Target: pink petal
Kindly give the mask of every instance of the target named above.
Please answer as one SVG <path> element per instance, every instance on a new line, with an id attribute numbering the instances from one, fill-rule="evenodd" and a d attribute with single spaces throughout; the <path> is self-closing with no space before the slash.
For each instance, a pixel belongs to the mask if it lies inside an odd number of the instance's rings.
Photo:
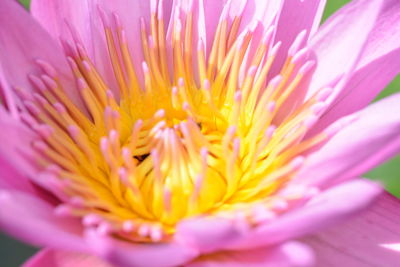
<path id="1" fill-rule="evenodd" d="M 337 186 L 318 195 L 310 204 L 288 213 L 271 222 L 254 228 L 248 227 L 244 227 L 233 220 L 221 218 L 203 218 L 191 219 L 184 221 L 178 225 L 176 235 L 178 239 L 183 240 L 203 253 L 210 253 L 224 249 L 229 249 L 238 250 L 255 248 L 278 243 L 318 230 L 326 226 L 342 220 L 367 206 L 382 191 L 381 187 L 376 184 L 366 180 L 357 180 Z M 354 192 L 363 192 L 362 195 L 354 194 Z"/>
<path id="2" fill-rule="evenodd" d="M 2 71 L 6 81 L 0 81 L 3 83 L 7 82 L 9 84 L 0 86 L 2 90 L 10 86 L 26 90 L 31 90 L 31 85 L 28 79 L 28 74 L 43 74 L 39 67 L 35 62 L 38 59 L 43 60 L 49 63 L 54 67 L 63 86 L 72 99 L 78 103 L 80 103 L 72 78 L 72 74 L 60 48 L 56 43 L 46 32 L 16 1 L 10 0 L 4 0 L 0 2 L 0 52 L 0 71 Z"/>
<path id="3" fill-rule="evenodd" d="M 150 2 L 155 1 L 123 0 L 110 1 L 108 0 L 97 0 L 98 6 L 102 8 L 109 17 L 109 22 L 111 23 L 113 18 L 113 14 L 117 14 L 126 32 L 126 36 L 132 58 L 138 78 L 143 84 L 142 64 L 144 57 L 142 51 L 140 24 L 140 18 L 144 18 L 148 26 L 150 22 Z M 88 13 L 93 17 L 93 13 L 98 13 L 95 5 Z M 168 3 L 171 1 L 163 1 Z M 96 21 L 92 21 L 92 23 L 96 23 Z M 99 20 L 98 23 L 102 23 Z M 96 46 L 97 42 L 95 42 Z"/>
<path id="4" fill-rule="evenodd" d="M 306 205 L 288 213 L 269 223 L 262 225 L 255 229 L 243 239 L 231 243 L 228 247 L 230 249 L 247 249 L 277 243 L 320 230 L 326 227 L 342 221 L 369 206 L 382 191 L 382 187 L 373 182 L 364 179 L 360 179 L 338 185 L 316 196 Z M 360 192 L 358 195 L 354 192 Z"/>
<path id="5" fill-rule="evenodd" d="M 255 22 L 259 22 L 263 25 L 263 30 L 266 30 L 272 24 L 276 22 L 283 5 L 284 1 L 280 0 L 272 1 L 264 1 L 260 0 L 248 1 L 239 0 L 232 2 L 232 8 L 239 4 L 236 2 L 246 2 L 243 11 L 243 16 L 240 29 L 243 30 Z"/>
<path id="6" fill-rule="evenodd" d="M 262 25 L 264 30 L 268 27 L 276 17 L 281 6 L 281 1 L 262 1 L 254 0 L 250 1 L 240 0 L 220 1 L 210 0 L 203 0 L 199 1 L 194 1 L 195 10 L 198 9 L 200 19 L 205 22 L 203 26 L 202 22 L 198 24 L 200 33 L 200 37 L 204 40 L 208 56 L 214 40 L 216 30 L 219 23 L 225 18 L 232 20 L 237 16 L 242 16 L 238 34 L 242 33 L 256 22 L 260 22 Z M 193 41 L 196 43 L 196 39 Z"/>
<path id="7" fill-rule="evenodd" d="M 204 23 L 203 27 L 199 23 L 200 28 L 199 29 L 200 31 L 199 38 L 204 38 L 205 46 L 208 55 L 211 50 L 212 44 L 214 40 L 215 33 L 219 22 L 224 5 L 224 1 L 206 0 L 199 0 L 199 17 Z M 172 24 L 172 19 L 171 22 Z"/>
<path id="8" fill-rule="evenodd" d="M 0 167 L 1 171 L 0 184 L 0 189 L 5 189 L 9 190 L 12 189 L 25 192 L 34 194 L 35 190 L 31 183 L 30 183 L 28 179 L 21 174 L 21 171 L 11 166 L 7 159 L 3 158 L 5 157 L 0 156 Z"/>
<path id="9" fill-rule="evenodd" d="M 94 266 L 99 267 L 112 267 L 112 265 L 103 261 L 102 260 L 91 255 L 80 253 L 75 252 L 61 251 L 49 249 L 43 249 L 25 263 L 22 267 L 84 267 Z"/>
<path id="10" fill-rule="evenodd" d="M 198 249 L 202 254 L 215 252 L 226 246 L 231 242 L 243 238 L 248 233 L 241 230 L 239 226 L 232 220 L 218 217 L 200 217 L 185 220 L 178 224 L 175 236 L 178 240 L 182 240 L 189 245 Z"/>
<path id="11" fill-rule="evenodd" d="M 142 52 L 141 35 L 141 26 L 140 19 L 143 18 L 149 26 L 150 19 L 150 2 L 154 3 L 157 1 L 119 0 L 112 1 L 104 0 L 95 0 L 73 1 L 63 0 L 59 1 L 43 0 L 33 0 L 31 4 L 31 11 L 34 17 L 54 36 L 61 36 L 62 39 L 71 40 L 70 35 L 70 31 L 65 22 L 66 21 L 73 27 L 82 41 L 90 57 L 102 75 L 108 85 L 118 94 L 117 86 L 112 66 L 110 60 L 104 30 L 103 22 L 100 15 L 99 8 L 105 12 L 107 24 L 111 25 L 115 25 L 114 14 L 117 16 L 125 31 L 136 73 L 139 80 L 143 82 L 142 62 L 145 60 Z M 164 0 L 162 3 L 166 20 L 164 25 L 168 25 L 168 20 L 171 10 L 172 0 Z"/>
<path id="12" fill-rule="evenodd" d="M 313 251 L 303 244 L 296 242 L 288 242 L 275 247 L 264 247 L 259 249 L 239 251 L 233 252 L 234 251 L 216 252 L 218 253 L 203 256 L 184 266 L 191 267 L 281 267 L 312 266 L 314 261 Z"/>
<path id="13" fill-rule="evenodd" d="M 167 52 L 167 56 L 170 73 L 174 70 L 174 66 L 172 42 L 174 29 L 178 24 L 184 27 L 185 26 L 188 14 L 192 14 L 192 39 L 191 43 L 192 47 L 192 64 L 194 69 L 194 73 L 198 74 L 198 51 L 200 44 L 205 48 L 206 56 L 210 51 L 213 43 L 214 37 L 224 4 L 222 1 L 204 0 L 196 1 L 176 0 L 174 1 L 169 1 L 172 6 L 168 12 L 171 14 L 164 14 L 164 21 L 168 26 L 166 38 Z M 169 21 L 167 20 L 165 15 L 168 15 Z"/>
<path id="14" fill-rule="evenodd" d="M 400 31 L 400 2 L 395 0 L 385 1 L 383 12 L 380 15 L 377 22 L 368 39 L 366 47 L 354 72 L 349 81 L 332 104 L 332 108 L 330 108 L 313 130 L 313 134 L 324 128 L 332 122 L 341 117 L 356 111 L 364 107 L 374 99 L 380 91 L 384 89 L 389 82 L 400 72 L 400 43 L 397 36 Z"/>
<path id="15" fill-rule="evenodd" d="M 30 148 L 31 142 L 36 137 L 30 130 L 17 119 L 13 118 L 0 106 L 0 128 L 3 129 L 0 133 L 0 140 L 4 140 L 3 141 L 0 147 L 0 167 L 1 171 L 0 182 L 0 189 L 9 189 L 20 190 L 25 192 L 34 193 L 35 189 L 27 178 L 28 175 L 36 175 L 36 171 L 32 165 L 26 160 L 27 158 L 22 156 L 22 151 L 24 156 L 34 156 Z M 24 147 L 23 151 L 20 150 Z"/>
<path id="16" fill-rule="evenodd" d="M 3 70 L 1 64 L 0 66 L 0 100 L 1 106 L 4 106 L 9 112 L 12 117 L 16 119 L 19 117 L 17 99 L 15 99 L 13 90 L 6 77 Z"/>
<path id="17" fill-rule="evenodd" d="M 256 0 L 252 1 L 236 0 L 238 1 L 233 0 L 231 6 L 230 10 L 236 10 L 235 6 L 240 4 L 237 2 L 245 3 L 243 10 L 243 14 L 239 31 L 239 35 L 244 33 L 250 30 L 252 33 L 252 40 L 249 46 L 247 56 L 243 60 L 242 66 L 240 72 L 239 83 L 242 83 L 251 66 L 254 55 L 255 54 L 260 43 L 266 35 L 272 28 L 270 27 L 276 25 L 281 11 L 285 1 L 280 0 L 272 1 L 264 1 Z M 273 29 L 273 36 L 275 34 L 276 29 Z M 231 19 L 234 18 L 233 14 L 231 14 Z M 272 39 L 271 41 L 271 47 L 272 45 Z"/>
<path id="18" fill-rule="evenodd" d="M 86 0 L 78 1 L 60 0 L 56 1 L 48 0 L 32 0 L 30 6 L 30 10 L 33 17 L 56 39 L 61 39 L 74 43 L 71 33 L 71 27 L 79 38 L 87 52 L 90 58 L 93 62 L 106 81 L 107 85 L 115 90 L 116 84 L 108 54 L 102 22 L 99 17 L 99 12 L 96 6 L 99 1 L 95 0 Z"/>
<path id="19" fill-rule="evenodd" d="M 348 4 L 337 12 L 325 23 L 311 40 L 311 46 L 316 55 L 318 65 L 313 76 L 307 98 L 325 86 L 334 86 L 338 79 L 345 75 L 342 81 L 343 84 L 354 68 L 365 46 L 366 41 L 377 20 L 383 5 L 381 0 L 357 0 Z"/>
<path id="20" fill-rule="evenodd" d="M 61 0 L 54 1 L 50 0 L 32 0 L 30 6 L 30 10 L 33 17 L 56 39 L 63 36 L 64 38 L 70 34 L 66 23 L 73 25 L 80 34 L 85 44 L 92 44 L 92 35 L 90 31 L 92 29 L 88 25 L 88 15 L 91 10 L 89 9 L 93 7 L 90 0 L 77 1 Z"/>
<path id="21" fill-rule="evenodd" d="M 81 229 L 78 221 L 73 219 L 58 217 L 54 214 L 54 207 L 39 198 L 21 192 L 1 190 L 0 193 L 0 228 L 9 234 L 19 239 L 31 244 L 41 246 L 49 246 L 54 248 L 85 251 L 86 247 L 80 236 Z"/>
<path id="22" fill-rule="evenodd" d="M 15 190 L 30 194 L 43 200 L 50 203 L 57 203 L 57 200 L 45 190 L 35 185 L 35 182 L 40 182 L 40 175 L 37 167 L 35 164 L 35 160 L 38 156 L 32 148 L 32 142 L 38 138 L 36 134 L 32 131 L 19 119 L 11 117 L 11 115 L 0 106 L 0 128 L 4 130 L 0 132 L 0 140 L 4 140 L 3 141 L 0 147 L 0 168 L 1 172 L 0 179 L 0 189 L 11 190 Z"/>
<path id="23" fill-rule="evenodd" d="M 317 265 L 322 266 L 396 266 L 400 263 L 400 252 L 386 248 L 387 244 L 398 243 L 400 240 L 400 229 L 399 225 L 400 217 L 399 213 L 400 205 L 400 201 L 394 197 L 387 194 L 381 197 L 370 209 L 359 216 L 347 222 L 315 235 L 303 239 L 315 250 L 317 258 Z"/>
<path id="24" fill-rule="evenodd" d="M 400 149 L 400 94 L 396 94 L 370 106 L 355 115 L 358 119 L 343 129 L 318 150 L 311 154 L 307 160 L 305 165 L 298 175 L 298 180 L 304 183 L 322 184 L 326 185 L 326 181 L 330 179 L 339 180 L 359 176 L 385 160 L 399 153 Z M 326 131 L 340 128 L 340 121 Z M 348 120 L 347 117 L 342 120 Z"/>
<path id="25" fill-rule="evenodd" d="M 197 26 L 199 30 L 199 34 L 198 38 L 203 41 L 208 55 L 211 50 L 212 45 L 214 40 L 215 33 L 224 7 L 225 6 L 224 1 L 206 0 L 199 0 L 201 1 L 196 1 L 198 6 L 197 14 L 198 18 Z M 172 15 L 171 17 L 169 28 L 169 33 L 172 29 L 173 19 Z M 194 44 L 197 45 L 196 41 L 194 41 Z"/>
<path id="26" fill-rule="evenodd" d="M 304 30 L 306 30 L 306 35 L 303 44 L 299 47 L 303 47 L 309 36 L 315 32 L 319 26 L 326 2 L 326 0 L 307 1 L 299 0 L 284 0 L 282 8 L 278 20 L 275 41 L 282 41 L 282 44 L 278 52 L 270 77 L 273 77 L 278 74 L 286 59 L 288 50 L 296 38 L 298 34 Z"/>
<path id="27" fill-rule="evenodd" d="M 170 267 L 179 266 L 190 261 L 198 256 L 198 251 L 184 243 L 171 242 L 150 244 L 130 243 L 118 240 L 111 237 L 101 235 L 88 229 L 86 239 L 90 247 L 91 251 L 100 257 L 120 267 Z"/>

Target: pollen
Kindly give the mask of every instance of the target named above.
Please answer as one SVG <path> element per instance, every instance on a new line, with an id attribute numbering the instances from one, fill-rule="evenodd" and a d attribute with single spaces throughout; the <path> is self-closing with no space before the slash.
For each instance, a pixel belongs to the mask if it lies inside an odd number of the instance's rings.
<path id="1" fill-rule="evenodd" d="M 303 31 L 293 43 L 278 74 L 271 78 L 271 69 L 275 62 L 281 43 L 273 41 L 275 29 L 274 25 L 262 30 L 262 39 L 256 38 L 255 32 L 261 29 L 260 23 L 252 24 L 239 33 L 242 18 L 241 9 L 235 8 L 236 16 L 222 15 L 213 40 L 207 47 L 205 40 L 196 38 L 193 8 L 189 6 L 184 12 L 178 5 L 173 13 L 171 32 L 167 34 L 162 9 L 156 4 L 152 6 L 149 22 L 142 18 L 140 34 L 141 51 L 133 51 L 127 39 L 125 27 L 116 14 L 107 14 L 99 7 L 109 60 L 116 83 L 115 89 L 108 83 L 88 54 L 77 33 L 71 28 L 72 41 L 62 41 L 66 57 L 75 79 L 80 101 L 73 101 L 66 93 L 71 88 L 66 88 L 54 67 L 42 60 L 36 61 L 43 74 L 28 76 L 36 91 L 29 96 L 19 89 L 25 109 L 22 119 L 39 135 L 32 145 L 38 154 L 36 161 L 43 174 L 36 182 L 53 194 L 61 202 L 56 212 L 61 216 L 73 216 L 81 219 L 85 226 L 95 228 L 99 233 L 116 235 L 127 240 L 149 242 L 160 242 L 173 236 L 175 227 L 182 220 L 189 217 L 216 215 L 244 218 L 253 224 L 279 213 L 292 203 L 313 193 L 311 188 L 285 188 L 304 163 L 305 154 L 329 138 L 326 132 L 306 139 L 308 130 L 312 127 L 325 107 L 324 101 L 332 90 L 326 88 L 304 102 L 293 102 L 293 96 L 300 93 L 316 63 L 308 58 L 308 50 L 300 46 L 306 35 Z M 131 53 L 142 53 L 144 60 L 141 64 L 135 64 Z"/>

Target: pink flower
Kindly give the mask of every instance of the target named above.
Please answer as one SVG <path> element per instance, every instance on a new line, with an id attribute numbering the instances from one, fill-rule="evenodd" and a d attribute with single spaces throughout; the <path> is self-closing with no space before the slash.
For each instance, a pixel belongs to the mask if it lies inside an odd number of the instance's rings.
<path id="1" fill-rule="evenodd" d="M 395 216 L 399 201 L 386 195 L 367 213 L 348 223 L 318 234 L 319 230 L 340 222 L 370 205 L 382 191 L 379 185 L 359 178 L 362 174 L 400 151 L 400 94 L 394 95 L 373 105 L 367 106 L 400 70 L 400 2 L 396 0 L 357 0 L 346 6 L 319 28 L 325 1 L 311 0 L 264 1 L 252 0 L 154 0 L 148 1 L 126 0 L 33 0 L 31 17 L 14 0 L 1 0 L 0 5 L 0 73 L 1 95 L 0 120 L 2 144 L 0 148 L 0 225 L 3 230 L 19 239 L 45 248 L 24 266 L 212 266 L 310 266 L 317 260 L 318 265 L 361 266 L 365 264 L 392 266 L 400 259 L 396 252 L 400 238 L 397 222 L 387 219 Z"/>

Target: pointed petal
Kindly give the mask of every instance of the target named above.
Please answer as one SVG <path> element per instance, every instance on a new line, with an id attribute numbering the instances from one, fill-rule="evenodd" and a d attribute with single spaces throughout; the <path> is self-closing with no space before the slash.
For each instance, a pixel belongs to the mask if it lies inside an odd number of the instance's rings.
<path id="1" fill-rule="evenodd" d="M 168 267 L 179 266 L 190 261 L 198 256 L 198 251 L 194 248 L 182 243 L 178 243 L 173 241 L 165 243 L 144 244 L 134 243 L 129 243 L 117 240 L 111 237 L 101 235 L 89 229 L 86 234 L 86 240 L 90 247 L 91 251 L 100 257 L 118 266 L 125 267 Z"/>
<path id="2" fill-rule="evenodd" d="M 237 0 L 236 2 L 246 2 L 244 7 L 242 20 L 240 29 L 242 30 L 249 26 L 255 22 L 261 22 L 262 26 L 264 31 L 270 26 L 276 22 L 284 4 L 284 1 L 280 0 L 272 1 L 262 1 L 258 0 L 250 1 Z M 232 3 L 232 7 L 239 5 L 233 0 Z"/>
<path id="3" fill-rule="evenodd" d="M 33 17 L 56 39 L 60 37 L 65 37 L 70 34 L 66 23 L 72 24 L 81 35 L 80 37 L 84 40 L 85 44 L 88 44 L 92 42 L 92 36 L 87 25 L 89 12 L 94 12 L 90 10 L 91 5 L 91 1 L 85 0 L 80 1 L 72 0 L 58 0 L 54 1 L 50 0 L 32 0 L 30 6 L 30 11 Z"/>
<path id="4" fill-rule="evenodd" d="M 204 38 L 205 45 L 206 49 L 208 55 L 211 50 L 212 45 L 216 31 L 222 12 L 224 5 L 224 1 L 204 0 L 199 0 L 199 17 L 201 17 L 204 22 L 204 28 L 201 33 L 199 37 Z"/>
<path id="5" fill-rule="evenodd" d="M 90 266 L 103 267 L 111 267 L 113 266 L 94 256 L 86 254 L 74 252 L 63 251 L 48 249 L 43 249 L 26 262 L 22 267 L 72 267 L 86 267 Z"/>
<path id="6" fill-rule="evenodd" d="M 309 37 L 312 36 L 319 26 L 326 2 L 326 0 L 307 1 L 299 0 L 285 0 L 281 9 L 277 24 L 276 36 L 275 37 L 275 42 L 281 41 L 282 43 L 271 71 L 270 77 L 273 77 L 279 73 L 288 55 L 286 54 L 300 32 L 306 29 L 306 35 L 302 44 L 300 44 L 300 48 L 304 47 Z"/>
<path id="7" fill-rule="evenodd" d="M 219 1 L 209 0 L 193 1 L 195 2 L 199 2 L 199 13 L 204 21 L 205 30 L 199 29 L 202 33 L 201 37 L 205 40 L 208 55 L 210 51 L 215 37 L 215 33 L 219 23 L 224 19 L 228 19 L 232 22 L 236 17 L 241 17 L 241 21 L 238 32 L 238 35 L 251 26 L 256 22 L 260 22 L 264 31 L 275 19 L 281 6 L 281 0 L 273 1 L 263 1 L 253 0 L 251 1 L 239 0 Z"/>
<path id="8" fill-rule="evenodd" d="M 213 44 L 214 38 L 224 5 L 224 1 L 204 0 L 195 1 L 179 0 L 174 1 L 170 1 L 172 4 L 171 8 L 166 11 L 171 13 L 168 14 L 169 20 L 164 20 L 167 26 L 168 26 L 166 36 L 167 59 L 170 72 L 172 73 L 174 69 L 173 48 L 172 46 L 173 34 L 177 25 L 183 26 L 182 32 L 183 30 L 184 32 L 187 19 L 190 14 L 192 16 L 191 20 L 192 34 L 191 38 L 192 54 L 192 61 L 193 71 L 196 79 L 199 80 L 198 73 L 198 50 L 200 46 L 204 48 L 206 58 Z M 199 83 L 204 81 L 198 81 Z"/>
<path id="9" fill-rule="evenodd" d="M 356 68 L 349 81 L 331 105 L 332 106 L 323 116 L 312 132 L 316 133 L 337 119 L 356 111 L 364 107 L 373 100 L 400 71 L 400 43 L 397 37 L 400 30 L 400 2 L 395 0 L 385 1 L 385 5 L 374 28 L 370 34 L 364 51 Z"/>
<path id="10" fill-rule="evenodd" d="M 71 33 L 70 26 L 83 44 L 86 49 L 89 56 L 105 80 L 108 86 L 115 89 L 116 82 L 113 76 L 113 71 L 109 59 L 102 23 L 99 17 L 99 13 L 96 5 L 101 1 L 93 0 L 75 0 L 71 1 L 67 0 L 59 0 L 55 1 L 49 0 L 32 0 L 30 10 L 33 17 L 56 39 L 60 38 L 74 43 Z"/>
<path id="11" fill-rule="evenodd" d="M 273 247 L 265 247 L 253 250 L 216 252 L 218 253 L 203 256 L 188 264 L 187 267 L 205 267 L 203 266 L 212 267 L 289 267 L 312 266 L 314 261 L 314 256 L 312 251 L 306 246 L 298 242 L 289 242 Z"/>
<path id="12" fill-rule="evenodd" d="M 116 82 L 113 76 L 113 72 L 108 55 L 107 48 L 101 21 L 99 17 L 99 13 L 96 7 L 98 1 L 92 0 L 73 1 L 63 0 L 56 1 L 46 0 L 33 0 L 31 3 L 31 12 L 33 16 L 54 38 L 60 38 L 74 43 L 70 32 L 69 25 L 78 36 L 88 54 L 108 86 L 116 91 Z"/>
<path id="13" fill-rule="evenodd" d="M 355 117 L 359 117 L 354 122 L 342 129 L 318 150 L 312 153 L 308 158 L 304 167 L 298 174 L 298 180 L 303 183 L 322 184 L 326 184 L 327 180 L 332 179 L 339 180 L 358 176 L 366 172 L 377 165 L 400 152 L 400 94 L 396 94 L 374 104 L 359 112 Z M 340 121 L 331 126 L 332 129 L 340 127 Z M 347 117 L 342 120 L 348 120 Z"/>
<path id="14" fill-rule="evenodd" d="M 357 0 L 348 4 L 337 12 L 322 26 L 311 40 L 311 46 L 317 59 L 318 64 L 313 77 L 308 93 L 307 98 L 314 94 L 324 86 L 335 86 L 339 78 L 343 78 L 338 86 L 337 90 L 340 90 L 342 86 L 347 80 L 359 59 L 369 35 L 375 24 L 379 15 L 383 5 L 381 0 Z"/>
<path id="15" fill-rule="evenodd" d="M 320 266 L 396 266 L 400 261 L 400 255 L 399 251 L 389 249 L 390 245 L 400 241 L 400 227 L 398 223 L 400 219 L 399 211 L 400 207 L 400 200 L 386 193 L 367 211 L 355 218 L 318 234 L 302 239 L 315 250 L 317 258 L 317 264 Z"/>
<path id="16" fill-rule="evenodd" d="M 320 25 L 324 9 L 326 4 L 326 0 L 307 1 L 297 0 L 285 0 L 279 18 L 278 25 L 277 40 L 288 44 L 285 45 L 290 45 L 294 40 L 298 33 L 304 30 L 307 30 L 307 36 L 312 36 L 317 30 Z"/>
<path id="17" fill-rule="evenodd" d="M 123 27 L 126 32 L 126 36 L 135 70 L 139 80 L 144 83 L 142 67 L 142 63 L 144 60 L 144 56 L 142 52 L 141 33 L 141 28 L 140 19 L 143 18 L 149 26 L 151 12 L 150 3 L 156 1 L 140 1 L 136 0 L 132 1 L 126 0 L 118 0 L 114 1 L 102 0 L 96 0 L 99 7 L 102 8 L 109 17 L 108 19 L 111 24 L 114 14 L 118 15 L 119 18 Z M 89 13 L 98 13 L 95 5 Z M 96 21 L 92 21 L 92 23 L 96 23 Z M 99 25 L 103 25 L 98 21 Z M 170 2 L 169 0 L 164 2 Z"/>
<path id="18" fill-rule="evenodd" d="M 5 79 L 2 83 L 8 82 L 8 86 L 30 91 L 32 87 L 28 79 L 28 74 L 43 74 L 39 67 L 35 62 L 38 59 L 46 61 L 54 67 L 61 82 L 68 95 L 78 103 L 80 102 L 72 77 L 73 77 L 66 60 L 60 47 L 50 36 L 16 1 L 10 0 L 4 0 L 0 2 L 0 52 L 0 63 L 2 72 Z M 4 86 L 0 86 L 4 90 Z"/>
<path id="19" fill-rule="evenodd" d="M 0 228 L 9 234 L 32 245 L 45 246 L 62 249 L 77 250 L 85 251 L 86 247 L 80 236 L 81 229 L 78 221 L 73 219 L 58 217 L 54 214 L 54 207 L 39 198 L 20 192 L 14 191 L 2 190 L 0 193 Z"/>
<path id="20" fill-rule="evenodd" d="M 33 0 L 31 6 L 33 16 L 54 36 L 61 36 L 62 39 L 71 40 L 70 35 L 70 31 L 65 22 L 66 20 L 78 34 L 91 59 L 102 75 L 108 85 L 118 94 L 118 88 L 113 69 L 110 60 L 108 48 L 104 30 L 103 21 L 99 12 L 99 8 L 103 10 L 106 16 L 106 22 L 110 27 L 114 28 L 114 15 L 116 15 L 121 24 L 124 29 L 135 70 L 139 80 L 143 83 L 143 77 L 142 64 L 144 57 L 142 52 L 141 33 L 141 26 L 140 19 L 143 18 L 149 26 L 151 12 L 150 3 L 155 3 L 160 1 L 116 0 L 117 1 L 98 0 L 93 0 L 71 1 L 63 0 L 59 1 L 43 0 Z M 170 9 L 172 4 L 172 0 L 162 0 L 165 19 L 169 20 Z M 167 25 L 168 21 L 164 23 Z"/>

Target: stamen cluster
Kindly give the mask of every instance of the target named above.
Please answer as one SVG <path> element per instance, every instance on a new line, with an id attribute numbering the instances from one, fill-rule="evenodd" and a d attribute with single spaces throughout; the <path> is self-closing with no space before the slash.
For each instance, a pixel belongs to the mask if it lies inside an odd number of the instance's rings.
<path id="1" fill-rule="evenodd" d="M 38 182 L 62 201 L 58 213 L 82 217 L 84 225 L 97 227 L 98 231 L 116 234 L 127 239 L 138 241 L 158 241 L 169 238 L 178 222 L 186 217 L 219 213 L 225 216 L 244 218 L 254 224 L 272 217 L 300 199 L 313 194 L 313 188 L 297 188 L 278 195 L 303 164 L 305 153 L 328 138 L 325 132 L 310 139 L 304 138 L 324 108 L 323 102 L 331 91 L 327 88 L 302 104 L 291 99 L 305 83 L 314 65 L 314 61 L 308 60 L 308 49 L 299 49 L 306 32 L 300 33 L 290 49 L 285 63 L 276 77 L 269 76 L 281 43 L 272 44 L 274 26 L 264 30 L 262 41 L 255 38 L 254 32 L 262 26 L 256 23 L 239 33 L 241 22 L 240 12 L 232 19 L 226 15 L 222 16 L 211 46 L 207 49 L 204 40 L 193 43 L 195 32 L 192 9 L 182 13 L 178 7 L 174 14 L 171 35 L 166 35 L 162 9 L 156 7 L 151 10 L 151 22 L 141 21 L 141 37 L 144 60 L 140 68 L 133 63 L 131 50 L 124 27 L 116 14 L 109 15 L 100 9 L 109 56 L 118 88 L 111 88 L 93 63 L 72 27 L 71 31 L 74 41 L 63 41 L 64 50 L 77 84 L 81 102 L 74 103 L 65 92 L 71 89 L 60 82 L 59 75 L 50 64 L 41 60 L 36 61 L 43 71 L 41 76 L 31 75 L 30 80 L 37 91 L 31 95 L 21 93 L 26 111 L 21 117 L 41 136 L 32 144 L 39 155 L 37 162 L 44 173 Z"/>

